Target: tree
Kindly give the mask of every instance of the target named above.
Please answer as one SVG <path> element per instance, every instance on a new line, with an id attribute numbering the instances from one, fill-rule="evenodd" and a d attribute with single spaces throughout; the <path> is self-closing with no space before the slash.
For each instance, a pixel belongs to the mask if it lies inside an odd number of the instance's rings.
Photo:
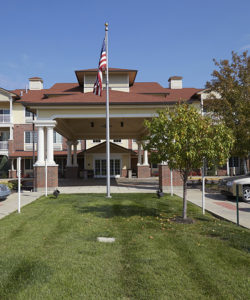
<path id="1" fill-rule="evenodd" d="M 203 117 L 195 107 L 184 104 L 178 104 L 173 110 L 167 109 L 159 112 L 157 117 L 145 121 L 145 125 L 148 130 L 148 135 L 147 137 L 148 143 L 146 147 L 151 153 L 151 160 L 156 163 L 167 161 L 170 168 L 179 170 L 183 181 L 183 218 L 187 219 L 187 198 L 186 200 L 188 174 L 193 170 L 201 168 L 203 163 L 203 158 L 206 158 L 208 165 L 216 164 L 220 165 L 225 163 L 231 149 L 233 142 L 231 131 L 222 123 L 214 123 L 210 117 Z"/>
<path id="2" fill-rule="evenodd" d="M 206 84 L 208 101 L 205 101 L 205 105 L 208 111 L 211 111 L 218 118 L 222 119 L 228 127 L 232 129 L 235 140 L 235 143 L 231 155 L 240 157 L 244 159 L 245 173 L 246 171 L 246 159 L 250 152 L 250 58 L 246 51 L 241 56 L 234 52 L 232 52 L 232 61 L 225 60 L 217 61 L 214 58 L 214 62 L 218 70 L 214 70 L 212 74 L 212 80 Z"/>

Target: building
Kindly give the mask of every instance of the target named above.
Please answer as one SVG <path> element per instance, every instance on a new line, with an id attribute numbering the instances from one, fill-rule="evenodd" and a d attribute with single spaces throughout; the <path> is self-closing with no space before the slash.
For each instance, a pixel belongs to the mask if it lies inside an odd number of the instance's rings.
<path id="1" fill-rule="evenodd" d="M 16 157 L 22 157 L 22 176 L 33 176 L 33 164 L 34 166 L 35 185 L 37 189 L 44 187 L 44 175 L 45 159 L 47 162 L 50 188 L 58 186 L 58 175 L 67 178 L 94 176 L 92 177 L 105 177 L 105 169 L 106 165 L 105 152 L 105 96 L 101 97 L 94 95 L 92 92 L 97 70 L 93 69 L 75 71 L 76 83 L 56 83 L 49 89 L 43 89 L 43 80 L 38 77 L 29 78 L 29 89 L 12 91 L 0 90 L 0 105 L 1 112 L 0 116 L 1 136 L 0 147 L 1 155 L 8 157 L 10 164 L 10 177 L 16 177 Z M 169 87 L 165 88 L 156 82 L 135 82 L 137 70 L 110 68 L 110 123 L 111 151 L 111 176 L 128 176 L 135 175 L 141 178 L 159 174 L 164 166 L 151 168 L 150 161 L 147 151 L 143 151 L 145 131 L 144 120 L 156 115 L 158 109 L 184 101 L 190 104 L 200 106 L 200 89 L 192 88 L 182 88 L 182 77 L 174 76 L 169 78 Z"/>

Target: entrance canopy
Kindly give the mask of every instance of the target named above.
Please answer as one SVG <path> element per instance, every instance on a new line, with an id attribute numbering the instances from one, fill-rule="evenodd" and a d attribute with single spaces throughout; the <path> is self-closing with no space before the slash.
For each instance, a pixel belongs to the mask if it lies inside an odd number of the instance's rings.
<path id="1" fill-rule="evenodd" d="M 105 91 L 101 97 L 93 94 L 92 92 L 97 70 L 93 69 L 75 71 L 78 83 L 57 83 L 49 89 L 36 89 L 30 90 L 18 101 L 24 104 L 30 110 L 37 114 L 37 123 L 47 121 L 56 121 L 56 125 L 54 129 L 69 140 L 90 139 L 98 138 L 105 139 L 105 121 L 106 111 L 105 104 L 106 100 Z M 201 90 L 184 88 L 178 89 L 174 89 L 164 88 L 155 82 L 144 82 L 136 83 L 135 79 L 137 72 L 136 70 L 118 69 L 110 68 L 110 138 L 125 138 L 141 139 L 145 134 L 144 120 L 152 117 L 157 114 L 157 110 L 162 109 L 168 105 L 174 104 L 180 101 L 184 101 L 193 102 L 197 101 L 196 93 Z M 34 84 L 34 77 L 32 82 L 34 87 L 41 86 Z"/>

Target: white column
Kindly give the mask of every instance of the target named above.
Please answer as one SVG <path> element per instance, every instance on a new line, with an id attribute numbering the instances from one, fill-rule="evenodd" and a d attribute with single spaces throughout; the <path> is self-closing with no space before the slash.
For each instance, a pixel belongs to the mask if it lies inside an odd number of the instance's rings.
<path id="1" fill-rule="evenodd" d="M 70 167 L 72 166 L 72 154 L 71 149 L 72 151 L 71 147 L 72 149 L 71 145 L 72 147 L 72 141 L 67 141 L 67 165 L 65 166 Z"/>
<path id="2" fill-rule="evenodd" d="M 77 141 L 73 143 L 73 166 L 77 167 L 78 166 L 77 161 L 77 147 L 78 141 Z"/>
<path id="3" fill-rule="evenodd" d="M 227 176 L 230 176 L 230 172 L 229 163 L 229 159 L 227 159 Z"/>
<path id="4" fill-rule="evenodd" d="M 11 159 L 11 170 L 14 171 L 15 170 L 14 167 L 14 159 Z"/>
<path id="5" fill-rule="evenodd" d="M 13 100 L 11 96 L 9 97 L 10 105 L 10 124 L 11 122 L 10 131 L 10 135 L 9 140 L 13 140 L 13 125 L 12 127 L 13 119 Z"/>
<path id="6" fill-rule="evenodd" d="M 10 123 L 13 123 L 13 100 L 11 96 L 9 97 L 10 105 Z"/>
<path id="7" fill-rule="evenodd" d="M 53 126 L 48 126 L 47 129 L 47 164 L 48 166 L 55 165 L 54 159 L 54 155 L 53 138 Z"/>
<path id="8" fill-rule="evenodd" d="M 38 136 L 37 155 L 37 162 L 34 164 L 37 166 L 44 166 L 45 162 L 44 157 L 44 127 L 40 125 L 37 125 L 38 129 Z"/>
<path id="9" fill-rule="evenodd" d="M 143 163 L 143 165 L 148 166 L 149 165 L 148 162 L 148 151 L 146 150 L 144 150 Z"/>
<path id="10" fill-rule="evenodd" d="M 13 128 L 11 124 L 10 129 L 10 133 L 9 140 L 13 140 Z"/>
<path id="11" fill-rule="evenodd" d="M 138 141 L 137 143 L 138 145 L 138 161 L 137 165 L 140 166 L 141 164 L 142 158 L 141 160 L 141 156 L 142 152 L 141 154 L 142 145 L 141 142 Z"/>

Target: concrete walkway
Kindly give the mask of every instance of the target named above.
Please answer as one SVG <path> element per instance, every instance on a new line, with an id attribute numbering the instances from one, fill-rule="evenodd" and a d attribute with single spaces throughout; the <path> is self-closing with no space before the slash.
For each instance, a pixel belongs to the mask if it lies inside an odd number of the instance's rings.
<path id="1" fill-rule="evenodd" d="M 17 211 L 18 205 L 18 193 L 12 193 L 6 200 L 0 201 L 0 219 L 3 218 L 8 215 L 15 211 Z M 42 193 L 30 192 L 22 192 L 21 195 L 21 208 L 26 205 L 34 201 L 42 195 Z"/>
<path id="2" fill-rule="evenodd" d="M 123 179 L 111 180 L 111 193 L 156 193 L 158 186 L 158 178 L 140 179 L 132 178 L 134 179 Z M 206 210 L 233 222 L 236 223 L 236 205 L 235 201 L 229 201 L 223 196 L 218 193 L 206 193 L 205 204 Z M 103 178 L 99 180 L 77 181 L 64 181 L 59 188 L 60 192 L 68 194 L 79 193 L 106 193 L 106 182 Z M 13 193 L 5 200 L 0 202 L 0 219 L 9 214 L 17 210 L 18 197 L 17 193 Z M 250 229 L 250 203 L 239 202 L 239 217 L 240 225 Z M 202 205 L 201 201 L 202 197 L 200 189 L 188 189 L 187 197 L 189 201 L 201 207 Z M 21 193 L 21 206 L 27 205 L 45 193 L 26 192 Z M 174 193 L 182 198 L 183 193 L 181 189 L 174 188 Z"/>
<path id="3" fill-rule="evenodd" d="M 226 197 L 218 193 L 205 193 L 205 207 L 206 211 L 213 213 L 216 215 L 235 223 L 237 222 L 236 215 L 236 201 L 228 201 Z M 250 203 L 239 202 L 239 224 L 242 226 L 250 229 Z M 202 193 L 200 189 L 188 189 L 187 195 L 188 201 L 193 203 L 202 208 Z M 183 191 L 179 190 L 174 190 L 175 194 L 183 198 Z"/>

